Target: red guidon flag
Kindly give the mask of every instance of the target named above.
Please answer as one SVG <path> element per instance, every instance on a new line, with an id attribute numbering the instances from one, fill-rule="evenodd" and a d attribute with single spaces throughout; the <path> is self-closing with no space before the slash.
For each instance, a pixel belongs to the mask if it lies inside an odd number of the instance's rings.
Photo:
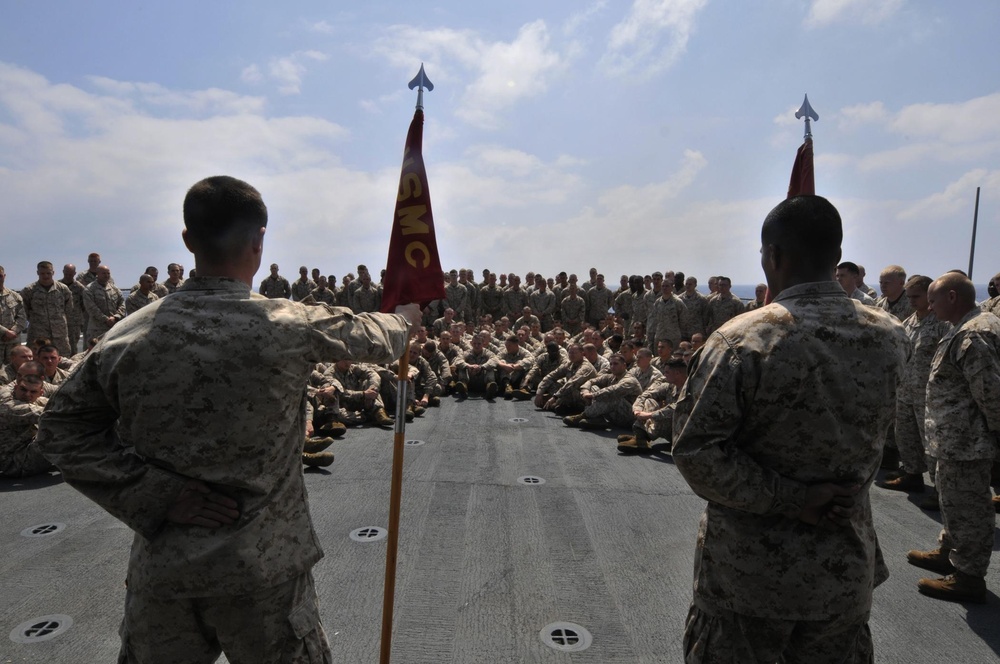
<path id="1" fill-rule="evenodd" d="M 437 248 L 428 185 L 422 154 L 423 110 L 417 109 L 409 128 L 406 141 L 384 280 L 381 311 L 391 313 L 400 304 L 417 303 L 425 307 L 430 301 L 445 298 L 441 266 Z"/>
<path id="2" fill-rule="evenodd" d="M 806 138 L 804 142 L 798 149 L 791 174 L 787 198 L 791 198 L 800 195 L 815 195 L 814 171 L 813 162 L 813 147 L 811 138 Z"/>

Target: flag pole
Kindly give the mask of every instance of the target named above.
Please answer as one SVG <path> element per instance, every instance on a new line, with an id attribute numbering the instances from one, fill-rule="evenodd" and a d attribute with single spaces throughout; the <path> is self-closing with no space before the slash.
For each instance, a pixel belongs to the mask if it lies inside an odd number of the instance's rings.
<path id="1" fill-rule="evenodd" d="M 978 213 L 980 197 L 980 187 L 977 187 L 976 193 L 973 224 L 968 274 L 968 279 L 972 279 L 975 249 L 977 229 Z"/>
<path id="2" fill-rule="evenodd" d="M 406 414 L 408 398 L 409 344 L 400 358 L 397 376 L 397 399 L 395 411 L 394 437 L 386 559 L 384 584 L 379 664 L 390 664 L 394 603 L 402 488 Z M 427 79 L 422 63 L 418 74 L 408 85 L 409 89 L 418 88 L 415 117 L 408 135 L 401 180 L 401 192 L 397 200 L 397 217 L 403 214 L 415 227 L 419 221 L 419 214 L 426 214 L 425 228 L 432 227 L 429 196 L 424 181 L 415 196 L 426 196 L 426 204 L 415 210 L 408 208 L 401 212 L 399 206 L 403 198 L 403 183 L 414 160 L 408 159 L 414 128 L 422 127 L 423 93 L 425 86 L 430 92 L 434 85 Z M 441 290 L 440 266 L 432 234 L 428 239 L 428 243 L 416 242 L 413 246 L 427 255 L 422 267 L 430 267 L 438 281 L 436 290 Z M 416 287 L 421 278 L 412 276 L 404 282 L 412 288 Z M 390 264 L 392 259 L 396 234 L 390 244 Z M 420 297 L 409 299 L 404 297 L 403 302 L 420 301 Z M 416 149 L 419 154 L 422 138 L 418 138 Z M 392 297 L 400 296 L 401 292 L 393 288 Z M 423 174 L 422 156 L 419 175 Z M 387 263 L 387 281 L 391 266 Z M 414 195 L 414 187 L 408 190 L 410 195 Z M 392 274 L 394 284 L 398 275 Z M 411 211 L 418 217 L 410 216 Z M 422 137 L 422 129 L 417 136 Z M 383 301 L 384 307 L 389 303 Z"/>

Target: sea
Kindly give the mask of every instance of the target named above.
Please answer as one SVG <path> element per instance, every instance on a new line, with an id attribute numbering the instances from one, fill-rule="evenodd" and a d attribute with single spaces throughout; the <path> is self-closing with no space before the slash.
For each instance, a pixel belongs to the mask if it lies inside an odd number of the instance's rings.
<path id="1" fill-rule="evenodd" d="M 731 291 L 735 296 L 739 297 L 745 302 L 755 299 L 755 294 L 756 284 L 752 284 L 748 285 L 744 284 L 741 285 L 733 284 Z M 976 284 L 977 298 L 977 302 L 981 302 L 989 298 L 987 284 Z M 878 289 L 877 284 L 872 288 Z"/>

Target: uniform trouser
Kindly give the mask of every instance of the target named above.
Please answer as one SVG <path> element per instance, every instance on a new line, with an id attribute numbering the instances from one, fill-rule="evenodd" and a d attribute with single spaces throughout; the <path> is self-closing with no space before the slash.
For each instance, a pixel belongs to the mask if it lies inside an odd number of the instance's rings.
<path id="1" fill-rule="evenodd" d="M 370 402 L 365 399 L 363 392 L 360 391 L 353 394 L 343 394 L 339 395 L 339 404 L 342 410 L 359 411 L 363 412 L 369 416 L 373 415 L 377 410 L 386 408 L 381 396 L 377 396 L 374 400 Z"/>
<path id="2" fill-rule="evenodd" d="M 669 441 L 671 437 L 671 433 L 669 429 L 669 423 L 665 424 L 652 419 L 641 421 L 637 419 L 632 422 L 633 435 L 644 435 L 650 442 L 659 438 L 664 438 Z"/>
<path id="3" fill-rule="evenodd" d="M 942 550 L 951 549 L 950 559 L 955 568 L 964 573 L 979 577 L 986 577 L 994 542 L 995 514 L 990 485 L 990 479 L 993 459 L 958 461 L 938 459 L 936 482 L 939 494 L 943 528 L 939 540 Z"/>
<path id="4" fill-rule="evenodd" d="M 334 661 L 320 620 L 318 602 L 311 573 L 306 572 L 285 583 L 242 596 L 171 599 L 126 591 L 125 614 L 120 630 L 122 643 L 118 664 L 197 664 L 215 662 L 224 651 L 229 661 L 250 664 L 288 663 L 293 664 L 329 664 Z"/>
<path id="5" fill-rule="evenodd" d="M 927 466 L 924 439 L 924 403 L 915 404 L 896 400 L 895 440 L 898 450 L 903 472 L 913 474 L 922 474 L 927 471 Z"/>
<path id="6" fill-rule="evenodd" d="M 68 332 L 65 326 L 60 326 L 48 328 L 43 328 L 40 326 L 33 326 L 29 325 L 27 345 L 32 346 L 34 342 L 40 339 L 48 339 L 59 351 L 62 356 L 69 357 L 76 353 L 71 351 L 69 341 Z"/>
<path id="7" fill-rule="evenodd" d="M 582 412 L 588 404 L 583 399 L 579 387 L 567 388 L 560 387 L 561 393 L 555 397 L 557 400 L 557 405 L 574 410 L 578 410 Z"/>
<path id="8" fill-rule="evenodd" d="M 83 323 L 81 319 L 68 320 L 67 326 L 68 328 L 68 337 L 70 346 L 73 354 L 78 353 L 79 344 L 79 340 L 82 333 Z"/>
<path id="9" fill-rule="evenodd" d="M 785 664 L 869 664 L 874 662 L 873 645 L 867 616 L 816 621 L 799 621 L 752 617 L 721 610 L 710 613 L 696 606 L 692 606 L 686 622 L 683 643 L 686 664 L 738 664 L 760 662 L 781 662 Z"/>
<path id="10" fill-rule="evenodd" d="M 583 414 L 585 418 L 603 417 L 615 426 L 630 427 L 636 418 L 632 408 L 633 399 L 616 397 L 614 398 L 595 398 L 585 409 Z"/>
<path id="11" fill-rule="evenodd" d="M 55 468 L 48 460 L 44 458 L 34 442 L 32 441 L 27 444 L 5 452 L 4 458 L 0 460 L 0 476 L 9 477 L 24 477 L 39 474 Z"/>
<path id="12" fill-rule="evenodd" d="M 482 370 L 475 375 L 471 375 L 467 367 L 463 367 L 456 370 L 458 380 L 465 383 L 470 390 L 477 391 L 485 391 L 488 384 L 496 382 L 496 374 L 495 369 L 488 369 Z"/>
<path id="13" fill-rule="evenodd" d="M 522 382 L 526 375 L 525 371 L 522 369 L 515 369 L 509 373 L 499 372 L 499 379 L 498 384 L 502 388 L 509 384 L 513 389 L 517 389 L 521 386 Z"/>

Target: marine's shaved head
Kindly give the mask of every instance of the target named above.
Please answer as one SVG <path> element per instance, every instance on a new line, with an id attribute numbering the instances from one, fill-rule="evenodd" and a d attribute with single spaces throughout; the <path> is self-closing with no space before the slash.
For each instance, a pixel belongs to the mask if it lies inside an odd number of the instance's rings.
<path id="1" fill-rule="evenodd" d="M 841 218 L 835 207 L 824 197 L 807 195 L 793 197 L 778 204 L 768 215 L 763 224 L 761 233 L 762 245 L 772 244 L 780 247 L 788 254 L 801 262 L 820 262 L 829 265 L 831 275 L 840 255 L 840 249 L 843 236 Z"/>

